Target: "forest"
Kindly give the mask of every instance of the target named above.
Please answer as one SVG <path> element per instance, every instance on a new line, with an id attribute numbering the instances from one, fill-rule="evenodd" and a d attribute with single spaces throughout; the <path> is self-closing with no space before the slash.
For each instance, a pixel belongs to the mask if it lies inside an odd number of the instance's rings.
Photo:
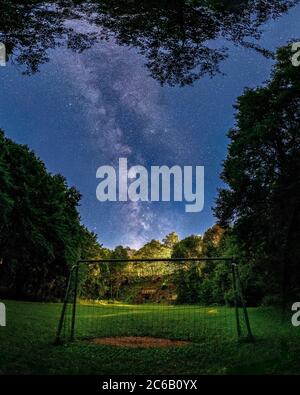
<path id="1" fill-rule="evenodd" d="M 299 33 L 300 0 L 91 0 L 25 1 L 0 0 L 0 87 L 0 375 L 47 375 L 66 374 L 77 387 L 76 376 L 95 375 L 97 381 L 103 375 L 165 375 L 300 374 L 299 314 L 300 284 L 300 79 Z M 117 169 L 119 158 L 126 158 L 129 168 L 138 163 L 148 169 L 154 166 L 204 167 L 204 207 L 201 213 L 184 213 L 184 202 L 197 186 L 195 179 L 182 200 L 160 201 L 135 201 L 142 188 L 135 188 L 133 201 L 102 202 L 97 196 L 102 164 Z M 113 192 L 119 195 L 119 182 Z M 203 176 L 197 187 L 203 187 Z"/>
<path id="2" fill-rule="evenodd" d="M 6 137 L 3 130 L 0 135 L 0 249 L 1 253 L 0 278 L 0 292 L 2 297 L 46 301 L 57 301 L 63 298 L 70 269 L 80 259 L 119 259 L 213 257 L 237 257 L 248 305 L 255 306 L 266 304 L 285 304 L 299 294 L 300 274 L 299 266 L 300 200 L 299 186 L 300 180 L 300 72 L 291 62 L 291 46 L 278 49 L 276 62 L 269 81 L 255 89 L 246 89 L 236 102 L 235 109 L 236 124 L 228 133 L 230 141 L 221 177 L 226 187 L 218 191 L 218 197 L 213 208 L 217 222 L 202 235 L 192 235 L 181 240 L 174 231 L 161 240 L 151 240 L 137 251 L 121 245 L 110 251 L 98 242 L 102 237 L 91 232 L 82 225 L 78 209 L 81 197 L 77 189 L 69 186 L 62 174 L 49 174 L 44 163 L 26 146 L 18 144 Z M 176 303 L 196 303 L 206 305 L 232 303 L 232 292 L 228 284 L 229 272 L 225 265 L 207 262 L 194 266 L 183 263 L 172 266 L 168 264 L 154 266 L 143 264 L 137 270 L 130 263 L 102 266 L 89 266 L 80 272 L 80 291 L 83 298 L 112 298 L 138 302 L 139 292 L 132 294 L 128 291 L 128 286 L 143 281 L 147 285 L 147 277 L 152 276 L 160 289 L 176 290 Z M 167 292 L 161 292 L 160 297 L 172 300 L 172 295 L 166 296 Z"/>

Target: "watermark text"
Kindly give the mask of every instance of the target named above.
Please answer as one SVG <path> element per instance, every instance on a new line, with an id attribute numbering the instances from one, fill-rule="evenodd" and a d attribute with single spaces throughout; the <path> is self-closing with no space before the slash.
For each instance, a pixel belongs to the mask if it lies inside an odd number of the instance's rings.
<path id="1" fill-rule="evenodd" d="M 186 202 L 185 211 L 189 213 L 197 213 L 202 211 L 204 207 L 204 166 L 187 166 L 181 167 L 175 164 L 173 167 L 163 166 L 151 166 L 150 172 L 143 166 L 133 166 L 128 169 L 128 163 L 127 158 L 119 158 L 119 170 L 111 166 L 102 166 L 97 169 L 96 177 L 101 180 L 97 187 L 96 192 L 97 199 L 101 202 L 109 201 L 114 202 L 118 201 L 125 202 L 129 200 L 133 202 L 160 202 L 168 202 L 172 201 L 177 202 Z"/>
<path id="2" fill-rule="evenodd" d="M 293 54 L 291 59 L 293 66 L 298 67 L 300 66 L 300 42 L 296 42 L 292 44 L 292 50 Z"/>
<path id="3" fill-rule="evenodd" d="M 6 48 L 4 43 L 0 42 L 0 66 L 4 67 L 5 65 L 6 67 Z"/>
<path id="4" fill-rule="evenodd" d="M 291 318 L 292 324 L 295 328 L 296 327 L 300 326 L 300 302 L 297 302 L 292 305 L 292 311 L 296 311 L 295 312 L 292 316 L 292 320 Z"/>
<path id="5" fill-rule="evenodd" d="M 0 302 L 0 327 L 5 327 L 6 325 L 6 309 L 5 304 Z"/>

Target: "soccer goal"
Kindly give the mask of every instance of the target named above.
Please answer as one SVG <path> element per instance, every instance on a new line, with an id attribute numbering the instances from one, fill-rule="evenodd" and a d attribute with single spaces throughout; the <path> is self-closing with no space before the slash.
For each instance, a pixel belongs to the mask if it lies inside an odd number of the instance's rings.
<path id="1" fill-rule="evenodd" d="M 239 338 L 253 339 L 249 318 L 238 268 L 236 261 L 231 258 L 216 258 L 137 259 L 121 260 L 81 260 L 71 270 L 56 336 L 56 344 L 64 341 L 83 340 L 101 344 L 133 346 L 148 346 L 154 340 L 166 345 L 209 342 L 216 345 Z"/>

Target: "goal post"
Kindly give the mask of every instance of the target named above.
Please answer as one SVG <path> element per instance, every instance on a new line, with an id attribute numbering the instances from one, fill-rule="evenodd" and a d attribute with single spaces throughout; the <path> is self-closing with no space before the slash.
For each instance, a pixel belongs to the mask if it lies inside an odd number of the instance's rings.
<path id="1" fill-rule="evenodd" d="M 234 258 L 220 257 L 199 258 L 165 258 L 80 260 L 71 269 L 57 330 L 55 344 L 65 341 L 122 336 L 148 336 L 201 342 L 209 339 L 213 342 L 245 338 L 253 341 L 253 336 L 244 293 L 237 262 Z"/>

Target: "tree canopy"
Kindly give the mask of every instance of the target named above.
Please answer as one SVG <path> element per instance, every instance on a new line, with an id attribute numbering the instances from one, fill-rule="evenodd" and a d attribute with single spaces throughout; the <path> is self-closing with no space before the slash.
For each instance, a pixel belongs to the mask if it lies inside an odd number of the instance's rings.
<path id="1" fill-rule="evenodd" d="M 264 292 L 280 293 L 281 287 L 292 292 L 299 291 L 299 271 L 298 266 L 299 254 L 300 196 L 299 192 L 300 178 L 300 76 L 299 69 L 292 65 L 290 46 L 278 50 L 277 63 L 270 79 L 264 86 L 254 89 L 248 89 L 238 100 L 236 106 L 236 125 L 229 133 L 230 143 L 221 178 L 229 187 L 220 190 L 215 211 L 222 225 L 232 225 L 241 245 L 256 265 L 257 276 L 264 276 Z"/>
<path id="2" fill-rule="evenodd" d="M 277 18 L 297 4 L 300 0 L 228 0 L 224 1 L 196 0 L 141 0 L 55 1 L 44 2 L 32 0 L 25 3 L 2 0 L 0 4 L 0 39 L 6 46 L 8 58 L 14 63 L 24 65 L 24 72 L 30 74 L 39 71 L 39 65 L 49 61 L 49 49 L 64 46 L 81 53 L 95 44 L 111 39 L 123 46 L 135 47 L 145 58 L 145 64 L 151 76 L 162 84 L 185 86 L 190 84 L 206 75 L 213 76 L 220 72 L 220 64 L 229 54 L 225 46 L 211 45 L 212 41 L 226 41 L 245 47 L 254 49 L 266 56 L 272 56 L 270 52 L 254 42 L 261 37 L 261 26 L 270 18 Z"/>
<path id="3" fill-rule="evenodd" d="M 61 297 L 63 292 L 66 279 L 71 265 L 79 259 L 84 245 L 86 249 L 95 242 L 91 235 L 80 223 L 80 219 L 77 209 L 80 199 L 80 193 L 73 187 L 68 187 L 65 179 L 60 174 L 54 175 L 50 174 L 41 160 L 26 146 L 17 144 L 5 137 L 4 133 L 0 130 L 0 179 L 1 183 L 0 200 L 0 215 L 1 221 L 0 236 L 1 264 L 0 268 L 1 274 L 0 286 L 6 287 L 6 291 L 18 297 L 25 297 L 39 299 Z"/>

